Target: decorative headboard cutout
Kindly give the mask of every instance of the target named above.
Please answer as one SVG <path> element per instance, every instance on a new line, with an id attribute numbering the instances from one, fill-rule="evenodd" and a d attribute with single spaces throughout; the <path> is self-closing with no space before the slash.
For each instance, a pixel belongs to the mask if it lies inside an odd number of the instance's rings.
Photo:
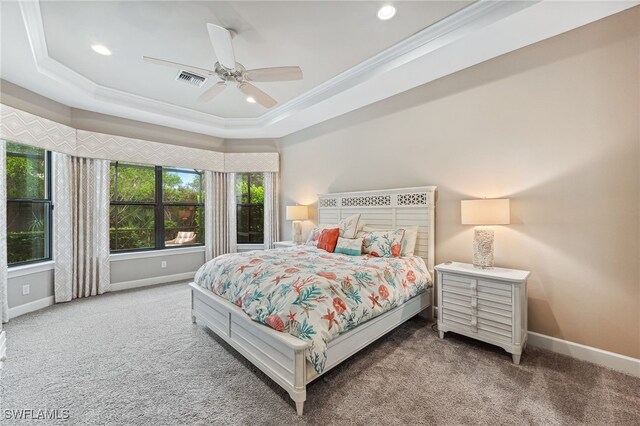
<path id="1" fill-rule="evenodd" d="M 415 254 L 423 258 L 433 276 L 434 261 L 435 225 L 435 186 L 417 187 L 383 190 L 322 194 L 318 195 L 318 224 L 336 224 L 340 219 L 358 213 L 362 215 L 359 223 L 381 228 L 399 228 L 403 226 L 418 225 L 418 236 Z"/>

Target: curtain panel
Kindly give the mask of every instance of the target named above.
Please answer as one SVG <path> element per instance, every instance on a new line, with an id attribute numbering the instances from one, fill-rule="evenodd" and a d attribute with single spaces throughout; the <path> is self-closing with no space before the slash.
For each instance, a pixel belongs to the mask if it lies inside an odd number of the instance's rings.
<path id="1" fill-rule="evenodd" d="M 54 294 L 56 303 L 68 301 L 76 298 L 92 296 L 108 291 L 110 286 L 109 241 L 109 188 L 110 182 L 109 169 L 110 165 L 109 161 L 76 157 L 64 154 L 54 153 L 55 184 L 54 201 L 54 233 L 55 279 Z"/>
<path id="2" fill-rule="evenodd" d="M 6 236 L 7 226 L 7 208 L 6 201 L 7 197 L 6 176 L 6 142 L 0 139 L 0 228 L 2 237 L 0 239 L 0 331 L 2 331 L 2 323 L 8 321 L 7 273 L 7 240 Z"/>
<path id="3" fill-rule="evenodd" d="M 274 248 L 274 242 L 279 241 L 279 177 L 277 172 L 266 172 L 264 175 L 264 245 L 265 249 L 270 249 Z"/>
<path id="4" fill-rule="evenodd" d="M 231 227 L 229 203 L 230 205 L 229 192 L 229 187 L 230 182 L 226 174 L 222 172 L 205 171 L 205 248 L 206 262 L 218 256 L 231 252 L 232 246 L 232 238 L 231 231 L 235 232 L 235 226 Z"/>
<path id="5" fill-rule="evenodd" d="M 227 183 L 227 197 L 228 201 L 227 206 L 228 216 L 230 243 L 230 252 L 237 253 L 237 226 L 236 183 L 235 185 L 236 177 L 235 173 L 226 173 Z"/>

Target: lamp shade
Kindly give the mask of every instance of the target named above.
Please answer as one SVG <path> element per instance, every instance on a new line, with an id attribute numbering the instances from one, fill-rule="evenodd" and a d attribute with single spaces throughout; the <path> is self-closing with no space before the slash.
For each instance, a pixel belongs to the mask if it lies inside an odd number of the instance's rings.
<path id="1" fill-rule="evenodd" d="M 308 219 L 308 206 L 298 205 L 293 206 L 286 206 L 286 220 L 304 220 Z"/>
<path id="2" fill-rule="evenodd" d="M 478 200 L 461 200 L 461 224 L 466 225 L 506 225 L 510 223 L 510 208 L 509 199 L 482 199 Z"/>

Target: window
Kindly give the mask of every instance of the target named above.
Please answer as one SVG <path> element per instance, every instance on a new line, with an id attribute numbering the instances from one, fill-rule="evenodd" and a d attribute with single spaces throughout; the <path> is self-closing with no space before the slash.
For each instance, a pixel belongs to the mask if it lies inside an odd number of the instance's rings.
<path id="1" fill-rule="evenodd" d="M 238 173 L 236 176 L 236 194 L 237 216 L 237 244 L 248 244 L 246 243 L 260 244 L 264 242 L 264 175 L 261 173 Z"/>
<path id="2" fill-rule="evenodd" d="M 14 143 L 8 141 L 6 145 L 7 201 L 7 244 L 8 264 L 12 266 L 27 263 L 51 260 L 51 240 L 50 236 L 52 203 L 51 202 L 51 154 L 45 150 Z"/>
<path id="3" fill-rule="evenodd" d="M 111 182 L 110 241 L 111 251 L 124 251 L 157 249 L 198 245 L 204 244 L 204 210 L 202 184 L 202 172 L 195 170 L 116 162 L 111 164 Z"/>

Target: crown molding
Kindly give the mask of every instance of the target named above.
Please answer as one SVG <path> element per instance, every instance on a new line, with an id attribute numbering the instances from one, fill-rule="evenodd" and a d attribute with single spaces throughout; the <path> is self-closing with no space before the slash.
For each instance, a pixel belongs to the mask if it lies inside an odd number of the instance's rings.
<path id="1" fill-rule="evenodd" d="M 39 1 L 20 0 L 19 3 L 36 67 L 40 74 L 57 83 L 58 87 L 43 95 L 74 107 L 225 138 L 271 138 L 284 136 L 429 82 L 449 74 L 637 5 L 640 1 L 588 2 L 577 5 L 573 2 L 535 1 L 503 1 L 481 0 L 468 6 L 297 97 L 276 107 L 257 118 L 225 118 L 99 85 L 53 59 L 48 52 Z"/>

